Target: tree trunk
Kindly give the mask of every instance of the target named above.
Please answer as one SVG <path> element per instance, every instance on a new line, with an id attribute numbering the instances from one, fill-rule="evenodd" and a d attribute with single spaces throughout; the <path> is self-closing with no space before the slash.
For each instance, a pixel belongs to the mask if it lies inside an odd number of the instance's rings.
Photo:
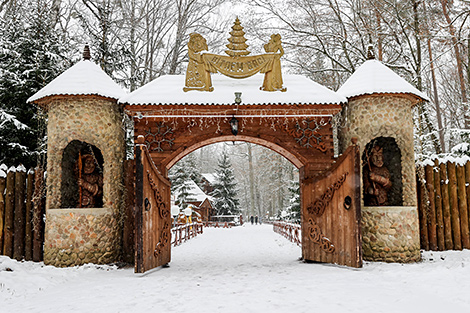
<path id="1" fill-rule="evenodd" d="M 463 103 L 467 103 L 467 95 L 464 75 L 463 73 L 462 60 L 460 55 L 460 51 L 456 34 L 455 28 L 452 23 L 452 21 L 447 10 L 448 4 L 448 0 L 440 0 L 443 10 L 443 14 L 448 24 L 449 32 L 451 36 L 451 42 L 454 49 L 456 60 L 458 75 L 460 84 L 460 88 L 462 100 Z M 467 110 L 468 111 L 467 107 L 463 107 L 465 122 L 465 128 L 468 129 L 470 128 L 470 121 Z"/>

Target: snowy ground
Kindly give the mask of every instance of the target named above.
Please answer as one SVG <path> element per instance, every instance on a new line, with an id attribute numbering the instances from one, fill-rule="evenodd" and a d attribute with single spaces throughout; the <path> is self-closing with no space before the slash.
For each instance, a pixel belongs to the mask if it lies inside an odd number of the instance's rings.
<path id="1" fill-rule="evenodd" d="M 0 312 L 191 312 L 398 312 L 470 312 L 470 250 L 438 253 L 425 253 L 423 263 L 406 265 L 378 263 L 366 263 L 362 269 L 354 269 L 322 264 L 307 264 L 299 261 L 300 248 L 273 232 L 270 225 L 247 226 L 228 229 L 205 229 L 203 234 L 172 250 L 172 261 L 169 268 L 161 268 L 139 275 L 134 274 L 132 268 L 119 269 L 115 267 L 90 265 L 65 269 L 61 269 L 30 262 L 19 263 L 6 257 L 0 256 Z"/>

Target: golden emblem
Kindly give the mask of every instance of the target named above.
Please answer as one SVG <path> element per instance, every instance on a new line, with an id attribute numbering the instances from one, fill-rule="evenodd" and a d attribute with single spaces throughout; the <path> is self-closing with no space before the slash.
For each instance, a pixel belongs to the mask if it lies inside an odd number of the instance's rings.
<path id="1" fill-rule="evenodd" d="M 228 56 L 205 53 L 201 53 L 208 50 L 206 40 L 200 34 L 192 33 L 188 43 L 188 48 L 189 62 L 186 74 L 186 86 L 182 89 L 185 91 L 193 90 L 206 91 L 213 91 L 210 73 L 215 73 L 219 72 L 227 76 L 239 79 L 249 77 L 259 72 L 265 74 L 264 81 L 260 89 L 266 91 L 287 91 L 283 84 L 280 59 L 284 53 L 282 46 L 281 37 L 279 34 L 272 35 L 270 40 L 264 47 L 266 54 L 247 56 L 251 53 L 246 50 L 248 46 L 244 37 L 244 31 L 238 18 L 237 17 L 230 33 L 229 44 L 226 45 L 229 50 L 225 50 Z"/>

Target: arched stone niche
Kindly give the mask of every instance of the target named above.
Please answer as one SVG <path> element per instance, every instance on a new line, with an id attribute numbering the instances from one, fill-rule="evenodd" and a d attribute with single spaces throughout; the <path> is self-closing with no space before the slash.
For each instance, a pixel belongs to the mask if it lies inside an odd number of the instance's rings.
<path id="1" fill-rule="evenodd" d="M 362 155 L 362 164 L 363 182 L 369 179 L 367 176 L 373 166 L 371 158 L 372 150 L 376 145 L 381 148 L 383 152 L 383 166 L 388 172 L 390 176 L 391 187 L 387 192 L 387 206 L 403 206 L 403 188 L 402 175 L 401 152 L 394 138 L 390 137 L 376 137 L 368 143 L 366 145 Z M 373 202 L 377 205 L 373 195 L 365 188 L 363 188 L 363 197 L 365 206 L 369 206 Z"/>
<path id="2" fill-rule="evenodd" d="M 62 166 L 61 202 L 60 208 L 79 208 L 79 187 L 77 183 L 77 170 L 78 172 L 77 164 L 79 156 L 91 155 L 95 161 L 96 168 L 95 169 L 95 173 L 103 176 L 104 160 L 100 149 L 95 146 L 88 143 L 77 140 L 72 140 L 63 151 L 61 168 Z M 101 191 L 97 196 L 94 208 L 103 208 L 103 194 Z"/>

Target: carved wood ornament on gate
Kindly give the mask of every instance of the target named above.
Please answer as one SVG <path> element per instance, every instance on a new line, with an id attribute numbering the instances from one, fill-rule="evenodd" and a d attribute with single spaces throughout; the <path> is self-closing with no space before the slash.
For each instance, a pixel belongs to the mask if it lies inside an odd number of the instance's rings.
<path id="1" fill-rule="evenodd" d="M 170 215 L 170 209 L 166 207 L 166 205 L 157 185 L 150 172 L 151 171 L 147 171 L 149 183 L 151 187 L 154 192 L 154 197 L 158 211 L 160 216 L 165 222 L 162 230 L 160 234 L 159 242 L 156 245 L 154 252 L 154 256 L 157 257 L 161 254 L 164 248 L 169 244 L 170 240 L 171 233 L 170 225 L 167 220 Z"/>
<path id="2" fill-rule="evenodd" d="M 279 34 L 272 35 L 269 42 L 263 46 L 267 54 L 247 56 L 250 52 L 246 50 L 248 46 L 244 37 L 244 31 L 238 18 L 237 17 L 230 33 L 229 44 L 226 45 L 229 50 L 226 51 L 228 56 L 205 53 L 201 53 L 208 50 L 207 42 L 200 34 L 194 33 L 190 34 L 190 38 L 188 44 L 188 51 L 189 61 L 186 74 L 186 86 L 183 88 L 184 92 L 193 90 L 206 91 L 210 92 L 214 90 L 211 80 L 211 73 L 215 73 L 219 72 L 224 75 L 234 78 L 247 78 L 259 72 L 265 74 L 264 81 L 260 89 L 266 91 L 287 91 L 283 84 L 280 59 L 284 53 L 282 46 L 281 37 Z"/>
<path id="3" fill-rule="evenodd" d="M 323 194 L 307 207 L 307 211 L 311 214 L 318 216 L 321 216 L 324 212 L 326 208 L 331 201 L 336 190 L 338 190 L 343 184 L 346 179 L 348 172 L 345 172 L 337 181 L 327 188 L 325 192 Z"/>
<path id="4" fill-rule="evenodd" d="M 346 179 L 349 172 L 345 172 L 339 179 L 328 187 L 323 194 L 307 207 L 307 212 L 318 217 L 323 215 L 327 207 L 333 198 L 336 190 L 340 189 Z M 308 228 L 307 232 L 310 239 L 315 243 L 320 245 L 321 249 L 328 253 L 332 253 L 335 251 L 335 247 L 331 241 L 326 237 L 324 235 L 319 225 L 315 222 L 314 218 L 309 218 L 308 223 Z"/>

